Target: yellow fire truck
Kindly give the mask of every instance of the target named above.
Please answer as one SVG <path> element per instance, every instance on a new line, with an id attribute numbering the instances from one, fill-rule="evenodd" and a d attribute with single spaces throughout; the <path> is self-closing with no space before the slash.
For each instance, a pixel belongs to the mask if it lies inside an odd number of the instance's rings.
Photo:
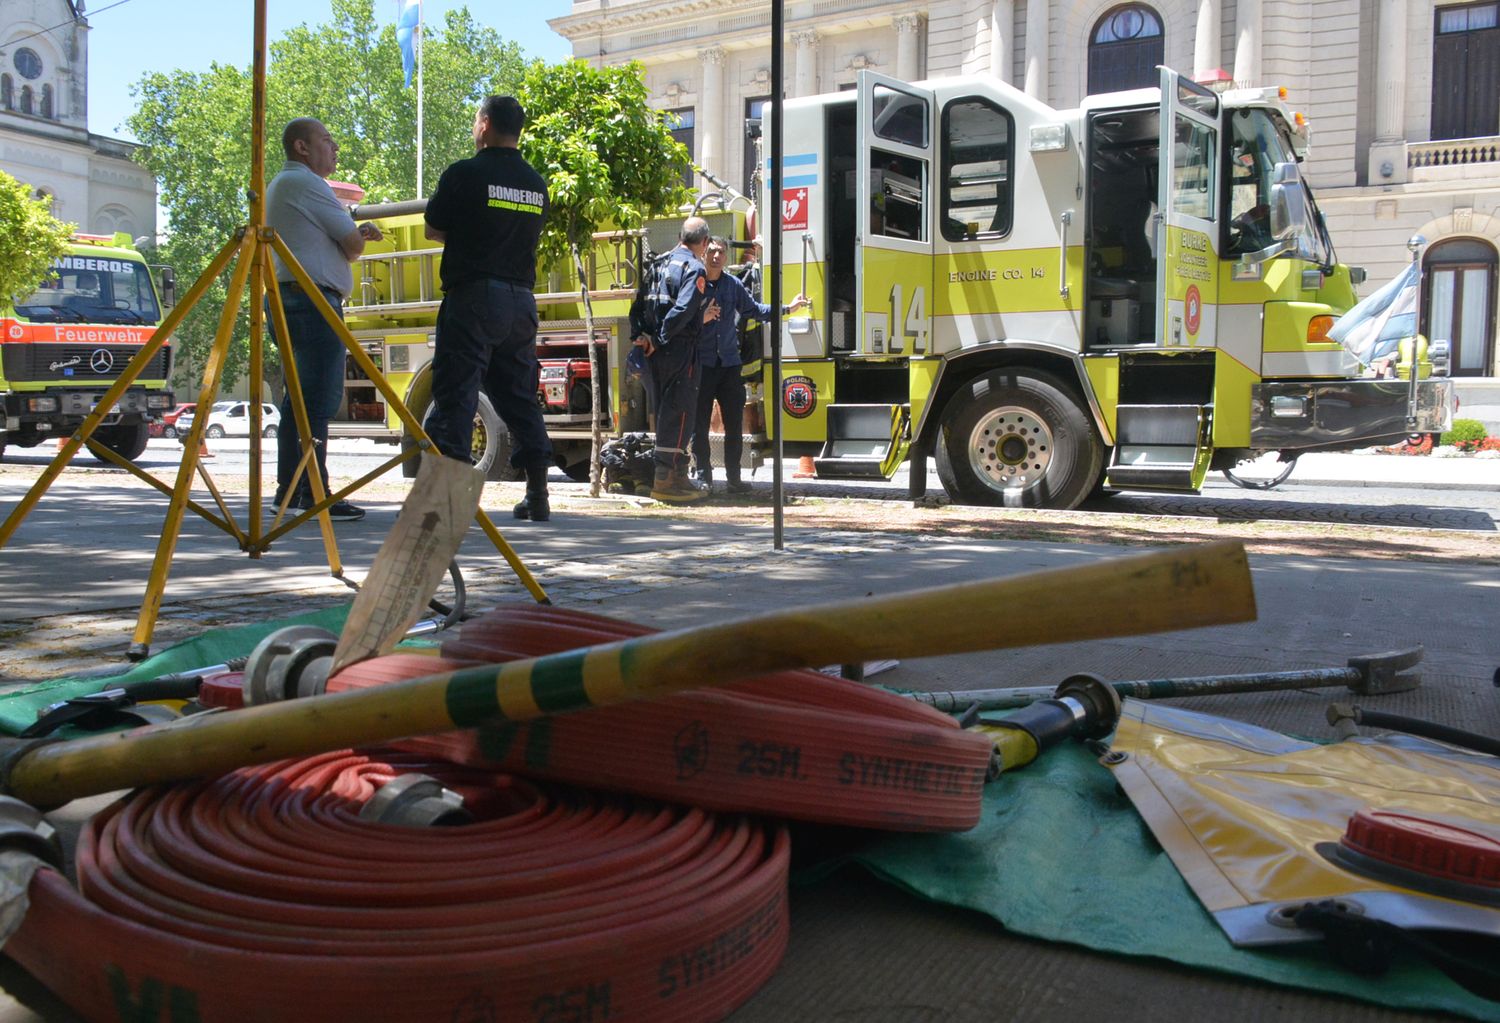
<path id="1" fill-rule="evenodd" d="M 785 325 L 782 394 L 786 444 L 817 448 L 820 475 L 890 475 L 910 449 L 914 495 L 921 492 L 929 452 L 947 493 L 962 502 L 1070 508 L 1101 488 L 1196 491 L 1207 473 L 1260 452 L 1353 449 L 1447 427 L 1454 406 L 1450 380 L 1362 380 L 1357 361 L 1324 335 L 1336 315 L 1352 305 L 1362 272 L 1339 264 L 1321 214 L 1298 168 L 1307 146 L 1305 127 L 1274 88 L 1216 93 L 1164 68 L 1160 89 L 1091 97 L 1078 110 L 1058 111 L 990 78 L 964 77 L 910 84 L 865 71 L 854 92 L 792 100 L 786 104 L 783 194 L 765 208 L 780 209 L 785 294 L 803 290 L 813 299 L 813 315 Z"/>
<path id="2" fill-rule="evenodd" d="M 781 325 L 782 421 L 787 453 L 812 455 L 820 477 L 891 477 L 909 458 L 913 497 L 923 494 L 929 456 L 948 495 L 963 503 L 1072 508 L 1092 494 L 1117 489 L 1195 491 L 1209 472 L 1263 453 L 1353 449 L 1447 428 L 1454 406 L 1451 380 L 1368 379 L 1353 356 L 1325 336 L 1335 317 L 1352 305 L 1364 272 L 1341 264 L 1299 165 L 1307 149 L 1307 130 L 1275 88 L 1215 93 L 1165 68 L 1160 88 L 1091 97 L 1076 110 L 1057 110 L 988 77 L 959 77 L 914 84 L 863 71 L 855 90 L 785 103 L 783 193 L 761 196 L 761 209 L 778 210 L 783 243 L 783 295 L 807 293 L 811 312 Z M 422 369 L 430 358 L 438 251 L 421 238 L 420 203 L 374 209 L 389 237 L 364 256 L 349 321 L 420 417 L 428 402 Z M 576 477 L 586 472 L 588 424 L 585 340 L 575 277 L 565 272 L 542 293 L 543 406 L 563 468 Z M 642 428 L 645 420 L 621 373 L 629 343 L 624 319 L 637 259 L 616 239 L 600 241 L 589 267 L 611 430 Z M 350 388 L 369 400 L 334 433 L 354 436 L 368 415 L 367 435 L 399 440 L 399 425 L 357 379 Z M 506 454 L 498 419 L 482 404 L 475 456 L 499 469 Z M 758 462 L 770 448 L 771 417 L 751 408 L 745 458 Z M 648 225 L 654 251 L 670 248 L 679 220 Z M 716 234 L 737 230 L 740 218 L 721 214 Z M 762 386 L 751 388 L 752 404 L 770 392 L 770 362 Z"/>
<path id="3" fill-rule="evenodd" d="M 53 276 L 29 297 L 0 309 L 0 393 L 3 397 L 3 414 L 0 418 L 0 453 L 8 445 L 31 447 L 52 436 L 66 436 L 93 411 L 99 399 L 162 321 L 162 310 L 148 265 L 122 232 L 111 236 L 75 234 L 65 254 L 53 263 Z M 146 450 L 148 417 L 160 415 L 173 407 L 173 395 L 168 388 L 170 345 L 163 347 L 132 388 L 127 389 L 95 435 L 104 446 L 131 460 Z M 171 270 L 163 270 L 166 305 L 171 305 Z"/>

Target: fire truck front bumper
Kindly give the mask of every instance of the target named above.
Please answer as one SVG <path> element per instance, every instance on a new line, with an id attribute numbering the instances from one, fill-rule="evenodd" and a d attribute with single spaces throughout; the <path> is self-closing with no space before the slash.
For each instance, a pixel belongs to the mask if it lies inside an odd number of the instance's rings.
<path id="1" fill-rule="evenodd" d="M 1418 380 L 1413 410 L 1409 380 L 1387 379 L 1261 383 L 1252 388 L 1251 447 L 1260 450 L 1345 450 L 1395 442 L 1411 434 L 1442 432 L 1451 428 L 1456 401 L 1453 382 L 1447 378 Z"/>
<path id="2" fill-rule="evenodd" d="M 48 388 L 41 391 L 19 391 L 4 395 L 3 406 L 4 428 L 13 432 L 39 423 L 76 425 L 93 412 L 106 391 Z M 140 388 L 132 388 L 123 393 L 103 421 L 107 426 L 132 418 L 142 418 L 153 412 L 159 413 L 173 407 L 171 392 L 150 392 Z"/>

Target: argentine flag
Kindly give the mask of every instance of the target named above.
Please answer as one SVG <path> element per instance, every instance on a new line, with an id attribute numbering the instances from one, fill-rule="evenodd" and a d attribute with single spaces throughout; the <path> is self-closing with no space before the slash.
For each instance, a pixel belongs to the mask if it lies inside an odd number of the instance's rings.
<path id="1" fill-rule="evenodd" d="M 1404 272 L 1342 315 L 1328 331 L 1328 337 L 1340 343 L 1365 366 L 1393 353 L 1401 340 L 1416 335 L 1415 317 L 1420 284 L 1420 275 L 1417 264 L 1413 261 Z"/>
<path id="2" fill-rule="evenodd" d="M 421 25 L 421 0 L 400 0 L 400 9 L 396 25 L 396 38 L 401 51 L 406 86 L 410 87 L 416 60 L 415 49 L 415 35 Z"/>

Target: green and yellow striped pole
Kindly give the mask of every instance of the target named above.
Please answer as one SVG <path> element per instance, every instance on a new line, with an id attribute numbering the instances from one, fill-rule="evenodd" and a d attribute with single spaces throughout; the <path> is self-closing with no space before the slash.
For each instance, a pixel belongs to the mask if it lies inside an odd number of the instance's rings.
<path id="1" fill-rule="evenodd" d="M 1090 563 L 1081 566 L 769 613 L 734 621 L 661 633 L 527 660 L 466 668 L 383 686 L 229 712 L 191 716 L 172 723 L 14 751 L 6 777 L 6 793 L 40 806 L 53 806 L 91 794 L 224 772 L 241 766 L 508 720 L 516 721 L 721 683 L 768 672 L 821 664 L 929 656 L 1130 635 L 1254 620 L 1255 606 L 1245 551 L 1238 542 L 1219 542 Z"/>

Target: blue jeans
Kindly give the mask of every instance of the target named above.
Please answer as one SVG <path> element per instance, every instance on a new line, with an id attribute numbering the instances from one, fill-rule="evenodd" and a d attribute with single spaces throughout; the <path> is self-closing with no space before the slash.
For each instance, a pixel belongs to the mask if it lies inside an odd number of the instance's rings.
<path id="1" fill-rule="evenodd" d="M 326 465 L 329 422 L 336 414 L 343 398 L 347 351 L 342 341 L 317 310 L 312 301 L 295 283 L 282 283 L 280 294 L 285 311 L 295 365 L 313 439 L 317 442 L 316 463 L 326 490 L 329 478 Z M 288 392 L 280 403 L 281 420 L 278 429 L 277 493 L 282 495 L 290 485 L 301 457 L 301 440 Z M 324 290 L 323 296 L 331 304 L 336 315 L 342 317 L 342 301 L 336 293 Z M 305 476 L 299 490 L 309 491 Z"/>
<path id="2" fill-rule="evenodd" d="M 534 292 L 529 288 L 491 279 L 478 279 L 448 290 L 439 309 L 432 372 L 432 410 L 424 427 L 439 451 L 447 457 L 471 463 L 474 420 L 481 385 L 512 438 L 511 464 L 516 468 L 549 469 L 553 463 L 552 449 L 537 397 L 540 370 L 536 350 L 538 320 Z"/>

